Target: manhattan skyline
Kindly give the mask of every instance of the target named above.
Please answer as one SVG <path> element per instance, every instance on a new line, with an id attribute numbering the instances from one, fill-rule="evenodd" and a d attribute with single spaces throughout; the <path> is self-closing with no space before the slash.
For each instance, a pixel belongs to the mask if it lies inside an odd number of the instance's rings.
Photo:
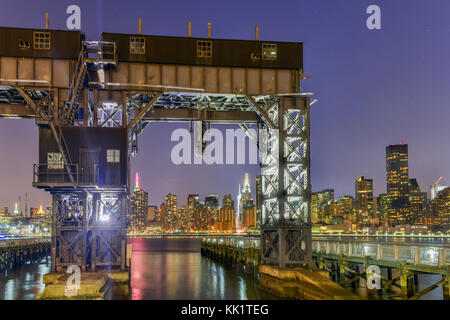
<path id="1" fill-rule="evenodd" d="M 382 13 L 382 30 L 370 31 L 365 26 L 367 1 L 348 1 L 344 4 L 327 1 L 282 1 L 277 9 L 273 9 L 270 1 L 262 1 L 257 10 L 252 11 L 252 4 L 239 3 L 243 10 L 234 10 L 238 2 L 214 3 L 200 1 L 190 5 L 182 5 L 181 11 L 173 12 L 171 20 L 165 20 L 157 12 L 171 10 L 172 2 L 148 4 L 144 1 L 131 1 L 127 3 L 116 1 L 70 1 L 30 3 L 23 1 L 6 1 L 0 15 L 2 26 L 38 28 L 43 26 L 45 12 L 50 12 L 50 28 L 65 29 L 65 8 L 70 4 L 79 4 L 83 12 L 82 29 L 88 39 L 98 39 L 100 31 L 137 33 L 137 18 L 143 18 L 143 34 L 187 36 L 187 20 L 192 20 L 193 36 L 206 37 L 207 23 L 211 20 L 213 38 L 252 39 L 255 24 L 259 24 L 261 40 L 299 41 L 304 43 L 305 74 L 312 78 L 302 82 L 303 91 L 314 92 L 318 101 L 311 109 L 311 167 L 313 191 L 331 188 L 336 189 L 336 197 L 354 193 L 354 180 L 361 175 L 374 180 L 374 194 L 386 193 L 384 150 L 387 145 L 403 142 L 409 145 L 409 177 L 417 179 L 422 191 L 429 191 L 429 187 L 439 176 L 443 176 L 442 184 L 450 185 L 450 171 L 448 164 L 450 157 L 448 120 L 450 116 L 449 100 L 450 42 L 444 40 L 450 37 L 450 23 L 446 15 L 450 4 L 440 1 L 429 3 L 414 1 L 380 2 Z M 245 173 L 249 171 L 253 185 L 254 176 L 259 173 L 259 166 L 173 166 L 170 161 L 170 152 L 174 144 L 169 140 L 173 129 L 188 126 L 183 124 L 155 124 L 150 125 L 140 138 L 140 154 L 132 161 L 131 176 L 137 171 L 141 173 L 142 187 L 148 191 L 151 204 L 159 205 L 169 191 L 186 200 L 188 193 L 198 193 L 202 198 L 209 194 L 231 194 L 236 197 L 237 187 Z M 32 120 L 17 120 L 1 119 L 0 134 L 0 146 L 2 153 L 0 205 L 12 207 L 20 195 L 28 193 L 29 207 L 49 203 L 50 195 L 32 188 L 32 164 L 37 162 L 37 127 Z M 115 8 L 98 14 L 107 5 Z M 29 10 L 19 10 L 26 5 Z"/>

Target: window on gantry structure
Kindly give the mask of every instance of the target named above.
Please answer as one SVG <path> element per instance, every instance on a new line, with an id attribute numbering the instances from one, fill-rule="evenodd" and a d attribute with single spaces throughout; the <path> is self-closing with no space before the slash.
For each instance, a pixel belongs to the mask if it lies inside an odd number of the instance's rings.
<path id="1" fill-rule="evenodd" d="M 116 149 L 108 149 L 107 152 L 107 163 L 120 163 L 120 150 Z"/>
<path id="2" fill-rule="evenodd" d="M 264 43 L 263 45 L 262 43 L 262 59 L 265 60 L 276 60 L 277 58 L 277 45 L 275 44 Z"/>
<path id="3" fill-rule="evenodd" d="M 47 156 L 47 165 L 48 169 L 53 169 L 51 170 L 60 169 L 64 169 L 64 165 L 62 155 L 61 153 L 48 153 Z"/>
<path id="4" fill-rule="evenodd" d="M 199 40 L 198 42 L 197 40 L 197 57 L 202 57 L 211 58 L 212 56 L 212 41 L 203 41 Z"/>
<path id="5" fill-rule="evenodd" d="M 51 37 L 49 32 L 34 32 L 34 47 L 35 49 L 44 50 L 50 50 L 51 41 Z"/>
<path id="6" fill-rule="evenodd" d="M 130 37 L 130 53 L 133 54 L 145 54 L 146 50 L 145 42 L 145 38 L 143 37 Z"/>
<path id="7" fill-rule="evenodd" d="M 19 48 L 24 49 L 29 49 L 30 47 L 30 43 L 27 41 L 23 41 L 25 40 L 20 39 L 18 44 L 19 46 Z"/>

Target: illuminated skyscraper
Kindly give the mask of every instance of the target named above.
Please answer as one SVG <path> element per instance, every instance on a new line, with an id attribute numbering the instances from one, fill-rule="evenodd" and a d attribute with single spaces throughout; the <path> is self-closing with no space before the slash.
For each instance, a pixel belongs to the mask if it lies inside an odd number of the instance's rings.
<path id="1" fill-rule="evenodd" d="M 354 203 L 355 202 L 353 197 L 349 195 L 345 195 L 339 199 L 338 202 L 338 207 L 339 215 L 350 219 L 353 213 Z"/>
<path id="2" fill-rule="evenodd" d="M 15 203 L 15 206 L 13 211 L 13 215 L 16 216 L 20 214 L 18 207 L 18 203 Z"/>
<path id="3" fill-rule="evenodd" d="M 364 223 L 369 224 L 369 219 L 374 217 L 373 206 L 373 179 L 367 179 L 366 180 L 364 176 L 360 176 L 355 182 L 355 191 L 356 211 L 357 223 Z"/>
<path id="4" fill-rule="evenodd" d="M 130 229 L 138 231 L 142 231 L 146 227 L 148 208 L 148 193 L 139 186 L 139 176 L 137 172 L 136 177 L 134 192 L 130 195 L 130 205 L 128 217 L 129 217 L 129 225 Z"/>
<path id="5" fill-rule="evenodd" d="M 217 209 L 219 206 L 219 196 L 217 195 L 210 195 L 206 197 L 205 198 L 205 204 L 206 208 L 211 209 Z"/>
<path id="6" fill-rule="evenodd" d="M 248 230 L 250 228 L 255 229 L 256 227 L 257 220 L 256 219 L 256 206 L 252 206 L 254 207 L 245 210 L 244 217 L 244 228 Z"/>
<path id="7" fill-rule="evenodd" d="M 197 208 L 198 208 L 200 204 L 199 197 L 199 195 L 197 194 L 190 194 L 188 197 L 187 204 L 188 202 L 188 206 L 190 209 Z"/>
<path id="8" fill-rule="evenodd" d="M 313 220 L 316 215 L 316 222 L 320 221 L 324 221 L 325 219 L 324 207 L 334 201 L 334 189 L 326 189 L 321 191 L 313 193 L 312 196 L 312 218 Z"/>
<path id="9" fill-rule="evenodd" d="M 250 182 L 249 176 L 248 173 L 245 176 L 244 186 L 242 190 L 239 190 L 238 201 L 239 210 L 238 215 L 238 224 L 239 228 L 242 228 L 245 224 L 245 211 L 248 209 L 252 209 L 253 207 L 253 201 L 251 193 Z"/>
<path id="10" fill-rule="evenodd" d="M 319 214 L 319 209 L 318 194 L 316 193 L 312 193 L 311 200 L 311 213 L 312 223 L 316 223 L 320 221 Z"/>
<path id="11" fill-rule="evenodd" d="M 408 222 L 409 210 L 409 189 L 408 166 L 408 145 L 402 143 L 397 145 L 391 145 L 386 147 L 386 170 L 387 192 L 389 203 L 389 212 L 388 217 L 390 225 L 402 225 Z"/>
<path id="12" fill-rule="evenodd" d="M 225 232 L 232 232 L 236 231 L 236 213 L 234 208 L 229 206 L 223 206 L 218 212 L 217 218 L 214 224 L 214 228 L 216 231 Z"/>
<path id="13" fill-rule="evenodd" d="M 421 192 L 421 191 L 416 179 L 409 179 L 409 192 L 410 214 L 410 219 L 409 219 L 411 223 L 420 224 L 425 224 L 425 217 L 424 213 L 426 202 L 426 193 Z"/>
<path id="14" fill-rule="evenodd" d="M 439 192 L 436 197 L 432 200 L 431 205 L 433 215 L 437 220 L 441 226 L 448 226 L 450 223 L 450 187 L 447 187 Z"/>
<path id="15" fill-rule="evenodd" d="M 227 195 L 225 195 L 223 199 L 222 206 L 223 207 L 235 208 L 234 201 L 232 198 L 233 197 L 229 194 Z"/>
<path id="16" fill-rule="evenodd" d="M 166 231 L 175 229 L 177 227 L 178 215 L 177 200 L 177 196 L 170 193 L 166 196 L 165 201 L 165 206 L 163 206 L 164 224 L 164 228 Z"/>
<path id="17" fill-rule="evenodd" d="M 386 194 L 380 194 L 377 198 L 377 213 L 378 217 L 383 218 L 387 218 L 388 216 L 389 208 L 388 195 Z"/>

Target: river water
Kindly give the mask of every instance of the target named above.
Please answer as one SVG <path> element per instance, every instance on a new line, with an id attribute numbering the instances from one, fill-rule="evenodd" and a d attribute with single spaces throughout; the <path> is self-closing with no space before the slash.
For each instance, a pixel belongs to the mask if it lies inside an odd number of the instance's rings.
<path id="1" fill-rule="evenodd" d="M 240 300 L 276 299 L 278 298 L 258 289 L 258 281 L 253 276 L 241 273 L 237 268 L 227 268 L 220 264 L 201 256 L 200 250 L 201 238 L 179 238 L 161 237 L 163 238 L 139 239 L 131 239 L 133 247 L 131 287 L 133 300 Z"/>
<path id="2" fill-rule="evenodd" d="M 133 246 L 131 278 L 131 299 L 136 300 L 258 300 L 278 299 L 277 297 L 258 289 L 258 281 L 254 276 L 246 274 L 236 268 L 227 267 L 201 256 L 200 250 L 201 238 L 191 237 L 166 237 L 129 240 Z M 25 265 L 0 275 L 0 300 L 31 300 L 45 288 L 42 282 L 42 276 L 50 271 L 50 258 L 43 258 L 38 264 Z M 419 290 L 439 281 L 440 276 L 419 274 Z M 363 298 L 368 299 L 384 299 L 388 297 L 369 294 L 365 288 L 359 287 L 352 290 Z M 421 299 L 442 299 L 442 288 L 438 288 L 427 294 Z"/>
<path id="3" fill-rule="evenodd" d="M 40 259 L 39 263 L 26 264 L 9 271 L 4 271 L 0 273 L 0 300 L 33 300 L 37 294 L 41 293 L 45 287 L 42 281 L 43 275 L 50 272 L 51 268 L 51 261 L 50 257 Z"/>

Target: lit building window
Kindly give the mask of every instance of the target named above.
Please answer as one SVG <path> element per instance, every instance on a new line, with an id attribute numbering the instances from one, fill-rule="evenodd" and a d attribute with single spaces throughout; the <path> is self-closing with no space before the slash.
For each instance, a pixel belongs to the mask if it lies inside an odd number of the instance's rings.
<path id="1" fill-rule="evenodd" d="M 271 44 L 265 43 L 263 44 L 262 45 L 262 56 L 263 60 L 276 60 L 277 58 L 277 45 L 275 44 Z"/>
<path id="2" fill-rule="evenodd" d="M 50 50 L 51 37 L 49 32 L 34 32 L 34 47 L 35 49 L 44 50 Z"/>
<path id="3" fill-rule="evenodd" d="M 212 56 L 212 42 L 210 41 L 197 41 L 197 57 L 202 57 L 211 58 Z"/>
<path id="4" fill-rule="evenodd" d="M 61 153 L 48 153 L 47 156 L 47 165 L 48 169 L 64 169 L 64 165 Z"/>
<path id="5" fill-rule="evenodd" d="M 120 150 L 113 149 L 109 149 L 108 151 L 107 149 L 107 163 L 120 163 Z"/>
<path id="6" fill-rule="evenodd" d="M 145 54 L 146 50 L 145 43 L 145 38 L 143 37 L 130 37 L 130 53 L 133 54 Z"/>

